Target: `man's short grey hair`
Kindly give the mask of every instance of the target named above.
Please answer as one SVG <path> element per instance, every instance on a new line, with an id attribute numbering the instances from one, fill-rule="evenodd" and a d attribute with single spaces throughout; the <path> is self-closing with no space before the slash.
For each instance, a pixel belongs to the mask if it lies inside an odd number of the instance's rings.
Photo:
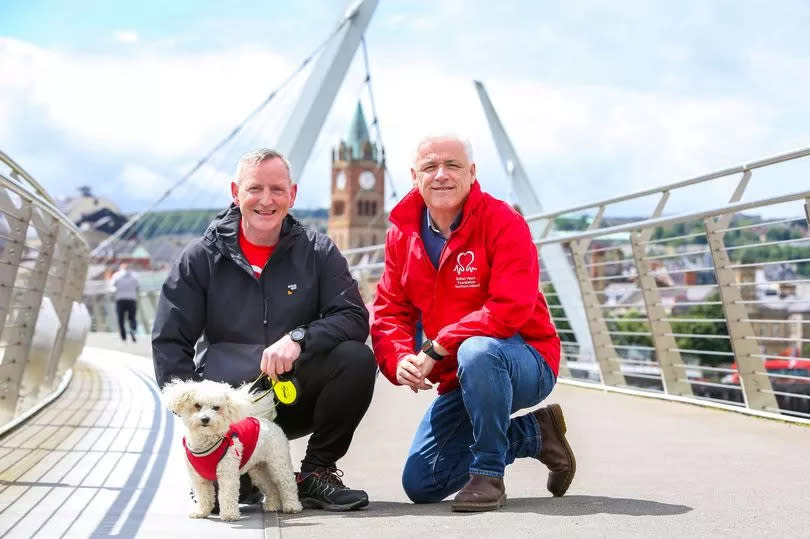
<path id="1" fill-rule="evenodd" d="M 236 184 L 241 183 L 242 172 L 246 169 L 255 167 L 265 161 L 272 159 L 280 159 L 284 164 L 287 170 L 291 183 L 295 183 L 292 178 L 291 171 L 291 166 L 287 158 L 282 154 L 276 150 L 265 148 L 259 148 L 242 155 L 238 163 L 236 174 Z"/>
<path id="2" fill-rule="evenodd" d="M 469 162 L 474 162 L 471 142 L 468 138 L 454 133 L 443 133 L 441 134 L 437 134 L 425 136 L 420 139 L 416 147 L 414 154 L 413 163 L 418 158 L 421 147 L 428 143 L 440 140 L 451 140 L 460 142 L 464 149 Z"/>

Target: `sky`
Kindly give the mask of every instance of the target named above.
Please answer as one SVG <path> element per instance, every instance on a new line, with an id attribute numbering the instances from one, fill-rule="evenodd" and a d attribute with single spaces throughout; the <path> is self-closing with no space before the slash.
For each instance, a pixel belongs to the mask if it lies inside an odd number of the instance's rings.
<path id="1" fill-rule="evenodd" d="M 409 167 L 417 141 L 424 134 L 454 132 L 470 138 L 482 187 L 499 198 L 515 201 L 472 82 L 483 81 L 545 210 L 556 210 L 669 183 L 810 146 L 810 3 L 800 0 L 569 1 L 381 0 L 366 32 L 373 96 L 396 197 L 390 197 L 389 206 L 410 189 Z M 128 212 L 146 209 L 290 76 L 333 30 L 350 3 L 344 0 L 258 1 L 167 1 L 0 0 L 0 149 L 18 162 L 55 197 L 75 196 L 77 186 L 87 185 Z M 164 204 L 174 207 L 223 207 L 229 200 L 229 179 L 240 153 L 259 146 L 273 146 L 306 76 L 306 71 L 294 79 L 242 133 Z M 331 148 L 344 137 L 358 99 L 372 118 L 361 51 L 357 53 L 300 178 L 298 208 L 327 207 Z M 809 167 L 803 161 L 756 172 L 746 194 L 748 200 L 807 189 Z M 666 213 L 689 211 L 703 203 L 718 206 L 727 202 L 738 176 L 672 199 Z M 614 213 L 643 214 L 654 200 L 614 208 Z"/>

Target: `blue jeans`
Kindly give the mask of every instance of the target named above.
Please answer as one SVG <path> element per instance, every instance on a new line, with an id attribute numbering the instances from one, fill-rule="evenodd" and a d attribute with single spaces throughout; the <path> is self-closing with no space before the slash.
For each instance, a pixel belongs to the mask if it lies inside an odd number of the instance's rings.
<path id="1" fill-rule="evenodd" d="M 510 420 L 510 415 L 517 410 L 537 405 L 550 394 L 556 382 L 555 374 L 537 351 L 517 335 L 508 339 L 473 337 L 463 342 L 457 353 L 460 388 L 437 397 L 430 406 L 417 429 L 403 472 L 403 488 L 411 500 L 417 503 L 437 502 L 460 489 L 469 478 L 470 473 L 502 477 L 506 466 L 521 457 L 537 457 L 542 447 L 538 423 L 531 413 Z"/>

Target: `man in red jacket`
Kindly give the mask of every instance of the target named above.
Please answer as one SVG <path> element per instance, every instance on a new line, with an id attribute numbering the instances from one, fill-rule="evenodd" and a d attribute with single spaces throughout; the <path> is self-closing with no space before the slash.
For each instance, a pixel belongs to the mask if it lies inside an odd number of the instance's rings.
<path id="1" fill-rule="evenodd" d="M 575 458 L 565 437 L 566 428 L 560 405 L 550 405 L 511 420 L 509 415 L 520 409 L 535 406 L 550 394 L 557 379 L 561 345 L 543 296 L 538 290 L 539 272 L 538 255 L 525 220 L 507 204 L 483 192 L 477 182 L 469 142 L 450 136 L 424 138 L 419 145 L 411 173 L 414 187 L 391 212 L 390 219 L 393 224 L 386 237 L 384 273 L 378 285 L 371 334 L 376 358 L 384 375 L 395 384 L 408 386 L 415 392 L 433 387 L 429 382 L 438 383 L 438 395 L 426 413 L 416 433 L 403 472 L 403 488 L 415 503 L 437 502 L 460 489 L 452 504 L 455 511 L 483 511 L 501 508 L 506 498 L 503 478 L 505 467 L 519 457 L 537 458 L 550 469 L 547 487 L 554 496 L 563 496 L 575 475 Z M 420 318 L 427 338 L 419 354 L 414 354 L 414 327 Z"/>

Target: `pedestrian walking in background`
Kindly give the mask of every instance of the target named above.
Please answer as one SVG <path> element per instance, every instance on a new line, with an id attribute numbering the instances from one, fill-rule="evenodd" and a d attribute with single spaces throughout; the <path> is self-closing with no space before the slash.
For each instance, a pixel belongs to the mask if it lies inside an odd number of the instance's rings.
<path id="1" fill-rule="evenodd" d="M 127 264 L 123 263 L 119 266 L 119 270 L 112 276 L 111 280 L 115 295 L 117 317 L 120 334 L 122 341 L 126 341 L 127 333 L 125 326 L 125 319 L 128 318 L 130 327 L 130 335 L 133 342 L 136 342 L 136 336 L 137 324 L 136 319 L 137 297 L 139 285 L 137 277 L 133 272 L 129 270 Z"/>

